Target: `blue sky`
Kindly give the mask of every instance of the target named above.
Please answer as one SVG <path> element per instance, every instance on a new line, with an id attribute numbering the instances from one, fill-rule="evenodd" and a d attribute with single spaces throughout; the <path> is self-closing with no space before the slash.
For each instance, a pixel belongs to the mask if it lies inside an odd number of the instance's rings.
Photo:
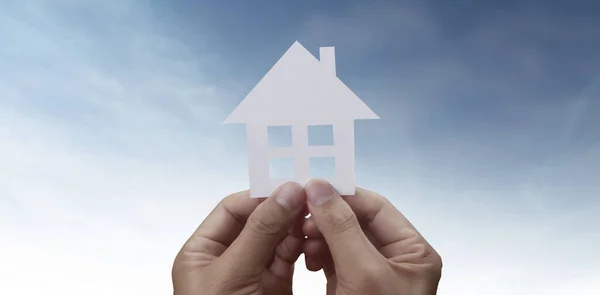
<path id="1" fill-rule="evenodd" d="M 317 56 L 319 46 L 336 46 L 337 75 L 380 116 L 381 120 L 356 122 L 357 183 L 385 195 L 405 213 L 440 252 L 446 264 L 439 294 L 592 294 L 600 281 L 600 231 L 592 225 L 600 223 L 600 27 L 600 5 L 591 1 L 369 1 L 188 1 L 0 1 L 0 159 L 0 276 L 10 283 L 0 285 L 0 293 L 31 294 L 43 291 L 47 294 L 162 294 L 170 292 L 170 264 L 179 247 L 217 202 L 228 193 L 247 188 L 244 126 L 222 125 L 224 118 L 296 39 Z M 324 290 L 306 282 L 324 282 L 321 274 L 307 273 L 300 262 L 296 290 L 300 294 Z"/>

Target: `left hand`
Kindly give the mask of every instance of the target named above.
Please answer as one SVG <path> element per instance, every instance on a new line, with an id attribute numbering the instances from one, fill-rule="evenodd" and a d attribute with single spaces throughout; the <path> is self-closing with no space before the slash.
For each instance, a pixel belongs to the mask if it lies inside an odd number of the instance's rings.
<path id="1" fill-rule="evenodd" d="M 199 227 L 179 252 L 175 260 L 172 273 L 174 289 L 174 295 L 226 295 L 237 294 L 241 295 L 260 294 L 292 294 L 292 279 L 295 263 L 302 251 L 304 239 L 302 232 L 306 199 L 305 190 L 296 183 L 286 183 L 278 188 L 271 197 L 264 199 L 250 198 L 248 191 L 240 192 L 229 196 L 220 202 Z"/>

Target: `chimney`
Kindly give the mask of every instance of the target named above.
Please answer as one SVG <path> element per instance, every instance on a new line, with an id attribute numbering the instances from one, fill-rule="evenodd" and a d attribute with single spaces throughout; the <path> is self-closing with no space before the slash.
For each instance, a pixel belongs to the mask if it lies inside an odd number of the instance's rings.
<path id="1" fill-rule="evenodd" d="M 336 74 L 335 53 L 334 47 L 320 47 L 320 62 L 323 68 L 331 73 L 335 76 Z"/>

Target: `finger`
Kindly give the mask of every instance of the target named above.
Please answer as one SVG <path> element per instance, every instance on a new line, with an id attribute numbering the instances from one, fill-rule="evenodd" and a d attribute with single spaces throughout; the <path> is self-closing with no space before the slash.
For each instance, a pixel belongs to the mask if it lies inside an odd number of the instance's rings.
<path id="1" fill-rule="evenodd" d="M 239 235 L 227 250 L 223 253 L 222 257 L 230 263 L 237 265 L 242 265 L 250 270 L 262 270 L 273 257 L 275 249 L 280 242 L 284 239 L 293 223 L 300 214 L 306 201 L 304 189 L 298 183 L 290 182 L 279 187 L 273 194 L 273 195 L 260 204 L 249 217 L 243 229 Z"/>
<path id="2" fill-rule="evenodd" d="M 356 192 L 354 196 L 349 196 L 345 197 L 346 203 L 352 208 L 360 222 L 364 224 L 372 234 L 372 238 L 378 242 L 380 251 L 384 256 L 388 258 L 403 254 L 403 252 L 411 250 L 404 247 L 408 244 L 422 244 L 427 242 L 424 239 L 406 217 L 385 198 L 371 191 L 359 188 L 356 188 Z"/>
<path id="3" fill-rule="evenodd" d="M 305 259 L 306 268 L 311 271 L 318 271 L 322 269 L 324 265 L 324 257 L 328 250 L 325 240 L 322 238 L 309 239 L 305 240 L 303 251 Z"/>
<path id="4" fill-rule="evenodd" d="M 252 198 L 249 197 L 249 191 L 243 191 L 228 196 L 221 201 L 205 219 L 188 240 L 183 247 L 180 253 L 187 254 L 199 253 L 204 255 L 207 254 L 216 257 L 220 256 L 225 250 L 235 239 L 241 231 L 249 216 L 262 201 L 262 199 Z"/>
<path id="5" fill-rule="evenodd" d="M 310 238 L 305 241 L 303 249 L 303 253 L 307 256 L 317 256 L 324 253 L 328 250 L 327 245 L 324 239 L 322 238 Z"/>
<path id="6" fill-rule="evenodd" d="M 335 268 L 331 254 L 324 239 L 320 238 L 316 238 L 312 239 L 307 239 L 304 245 L 305 263 L 308 270 L 314 272 L 323 269 L 326 278 L 328 278 L 335 274 Z"/>
<path id="7" fill-rule="evenodd" d="M 370 243 L 362 230 L 360 225 L 356 216 L 350 207 L 334 189 L 325 180 L 315 179 L 309 182 L 305 187 L 311 217 L 315 222 L 317 227 L 322 234 L 331 252 L 333 260 L 336 266 L 341 269 L 350 268 L 355 268 L 359 265 L 370 264 L 382 258 L 376 248 Z"/>
<path id="8" fill-rule="evenodd" d="M 306 269 L 312 272 L 316 272 L 322 269 L 323 267 L 323 261 L 320 257 L 314 256 L 306 256 L 305 254 L 305 263 Z"/>
<path id="9" fill-rule="evenodd" d="M 304 235 L 310 238 L 321 238 L 323 237 L 316 224 L 314 220 L 311 215 L 311 217 L 307 218 L 305 222 L 304 223 L 302 230 Z"/>
<path id="10" fill-rule="evenodd" d="M 272 274 L 291 284 L 294 271 L 294 265 L 302 252 L 303 247 L 305 240 L 301 230 L 304 220 L 304 216 L 300 215 L 282 242 L 277 246 L 273 260 L 269 270 Z"/>

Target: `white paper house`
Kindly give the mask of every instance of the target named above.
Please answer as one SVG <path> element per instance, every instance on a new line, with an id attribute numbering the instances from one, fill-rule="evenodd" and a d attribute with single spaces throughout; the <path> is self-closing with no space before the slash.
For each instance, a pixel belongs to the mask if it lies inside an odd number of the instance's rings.
<path id="1" fill-rule="evenodd" d="M 224 123 L 246 123 L 250 189 L 252 197 L 268 197 L 277 186 L 287 181 L 295 181 L 303 185 L 310 179 L 310 157 L 335 157 L 335 175 L 330 179 L 326 179 L 343 195 L 351 195 L 355 193 L 354 136 L 354 119 L 380 119 L 377 115 L 354 94 L 336 75 L 336 71 L 334 47 L 320 47 L 320 60 L 316 59 L 306 48 L 296 41 L 275 64 L 229 116 Z M 308 146 L 308 125 L 333 125 L 334 145 L 324 146 Z M 294 179 L 270 179 L 269 162 L 270 158 L 293 158 Z M 269 147 L 268 126 L 291 126 L 292 134 L 292 147 Z"/>

